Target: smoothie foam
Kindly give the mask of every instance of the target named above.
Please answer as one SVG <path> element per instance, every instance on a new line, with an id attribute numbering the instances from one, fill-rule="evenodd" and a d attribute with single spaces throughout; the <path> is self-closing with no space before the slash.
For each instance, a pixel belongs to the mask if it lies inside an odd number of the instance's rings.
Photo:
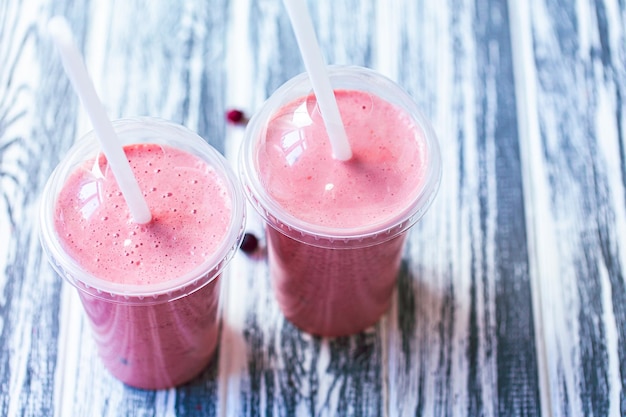
<path id="1" fill-rule="evenodd" d="M 284 210 L 304 222 L 320 226 L 344 229 L 369 228 L 387 220 L 406 208 L 415 197 L 425 176 L 426 153 L 420 130 L 406 112 L 370 93 L 361 91 L 338 90 L 335 95 L 354 156 L 349 161 L 339 161 L 332 158 L 326 131 L 313 95 L 296 100 L 281 108 L 269 123 L 259 154 L 264 154 L 264 164 L 259 164 L 261 181 L 273 198 Z"/>
<path id="2" fill-rule="evenodd" d="M 198 157 L 165 145 L 139 144 L 125 147 L 125 152 L 152 214 L 152 221 L 144 225 L 133 223 L 121 192 L 105 159 L 101 157 L 98 162 L 88 161 L 70 177 L 59 195 L 56 206 L 55 225 L 66 251 L 87 271 L 104 280 L 117 283 L 147 285 L 166 281 L 189 272 L 205 261 L 225 238 L 230 223 L 231 203 L 224 182 L 216 172 Z"/>

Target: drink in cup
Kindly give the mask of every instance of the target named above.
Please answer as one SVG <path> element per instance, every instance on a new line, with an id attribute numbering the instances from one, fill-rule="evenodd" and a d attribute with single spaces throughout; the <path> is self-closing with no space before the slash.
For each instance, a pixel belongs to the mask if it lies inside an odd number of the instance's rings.
<path id="1" fill-rule="evenodd" d="M 248 124 L 241 154 L 241 176 L 247 197 L 265 221 L 271 280 L 278 303 L 286 318 L 300 328 L 312 334 L 331 337 L 353 334 L 373 325 L 389 307 L 408 229 L 421 218 L 435 197 L 440 182 L 441 166 L 438 144 L 432 128 L 409 95 L 392 81 L 368 68 L 330 66 L 329 75 L 352 152 L 352 158 L 346 161 L 334 159 L 320 112 L 307 75 L 302 74 L 287 82 L 272 95 Z"/>
<path id="2" fill-rule="evenodd" d="M 42 245 L 55 269 L 76 288 L 90 322 L 100 356 L 109 372 L 126 384 L 145 389 L 156 389 L 176 386 L 191 379 L 202 371 L 210 361 L 217 345 L 220 322 L 220 275 L 241 242 L 245 213 L 244 198 L 238 181 L 222 156 L 195 133 L 174 123 L 152 118 L 118 120 L 113 124 L 152 215 L 152 220 L 146 224 L 135 223 L 105 157 L 100 151 L 96 135 L 93 131 L 77 142 L 50 177 L 43 194 L 40 213 Z"/>

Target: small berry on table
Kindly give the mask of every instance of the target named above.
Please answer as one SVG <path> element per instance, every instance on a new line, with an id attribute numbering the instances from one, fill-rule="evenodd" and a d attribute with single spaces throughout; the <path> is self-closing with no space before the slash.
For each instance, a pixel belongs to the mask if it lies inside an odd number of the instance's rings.
<path id="1" fill-rule="evenodd" d="M 248 120 L 245 114 L 242 110 L 236 109 L 229 109 L 226 113 L 226 118 L 229 123 L 236 125 L 246 125 L 248 121 Z"/>
<path id="2" fill-rule="evenodd" d="M 243 252 L 249 255 L 253 254 L 258 248 L 259 244 L 258 238 L 254 234 L 246 232 L 244 235 L 240 248 Z"/>

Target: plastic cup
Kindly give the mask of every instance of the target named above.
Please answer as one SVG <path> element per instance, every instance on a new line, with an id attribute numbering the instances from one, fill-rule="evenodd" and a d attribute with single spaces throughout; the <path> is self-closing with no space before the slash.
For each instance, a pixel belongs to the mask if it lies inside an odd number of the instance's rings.
<path id="1" fill-rule="evenodd" d="M 147 283 L 141 283 L 125 278 L 133 268 L 121 265 L 115 272 L 120 279 L 114 282 L 100 270 L 88 270 L 70 254 L 57 226 L 58 216 L 56 209 L 60 193 L 74 172 L 96 166 L 93 161 L 101 159 L 98 141 L 93 131 L 78 141 L 53 172 L 43 192 L 40 210 L 40 237 L 43 248 L 55 270 L 77 289 L 91 326 L 100 357 L 110 373 L 128 385 L 145 389 L 156 389 L 172 387 L 188 381 L 201 372 L 211 360 L 217 345 L 221 320 L 220 307 L 220 276 L 239 246 L 243 235 L 245 216 L 245 201 L 239 182 L 223 157 L 203 139 L 184 127 L 167 121 L 151 118 L 116 120 L 113 125 L 123 145 L 140 144 L 154 144 L 174 148 L 196 156 L 215 172 L 230 204 L 230 220 L 225 220 L 221 241 L 212 243 L 213 252 L 200 255 L 200 260 L 181 272 L 163 271 L 163 275 Z M 99 198 L 81 198 L 86 202 L 77 209 L 87 212 L 109 196 L 93 192 L 88 185 L 80 190 Z M 112 246 L 103 245 L 95 249 L 94 242 L 84 242 L 85 250 L 95 257 L 115 253 Z M 184 204 L 198 203 L 194 210 L 211 213 L 214 207 L 200 196 Z M 148 257 L 142 259 L 148 268 L 163 266 L 163 257 Z M 153 232 L 158 239 L 178 239 L 176 233 L 169 232 Z M 128 215 L 128 208 L 121 207 L 119 216 Z M 172 262 L 187 262 L 184 254 Z M 153 221 L 163 215 L 153 212 Z M 131 223 L 129 227 L 151 227 Z M 176 210 L 177 203 L 172 201 L 172 210 Z M 211 230 L 206 229 L 207 236 L 211 236 Z M 189 179 L 183 174 L 180 181 Z"/>
<path id="2" fill-rule="evenodd" d="M 241 153 L 240 168 L 244 191 L 252 205 L 265 221 L 271 281 L 279 305 L 286 318 L 298 327 L 312 334 L 331 337 L 354 334 L 376 323 L 389 307 L 401 260 L 407 232 L 425 213 L 437 193 L 441 175 L 440 151 L 434 131 L 411 97 L 394 82 L 372 70 L 359 67 L 330 66 L 329 74 L 334 91 L 362 91 L 361 102 L 353 104 L 368 112 L 381 103 L 370 98 L 379 98 L 397 108 L 399 116 L 386 119 L 370 112 L 371 117 L 362 117 L 356 122 L 345 116 L 347 103 L 339 105 L 354 155 L 352 160 L 345 162 L 333 160 L 329 152 L 309 159 L 307 168 L 300 167 L 310 151 L 328 137 L 307 137 L 306 127 L 321 122 L 307 74 L 300 74 L 281 86 L 264 104 L 247 126 Z M 414 176 L 397 172 L 402 189 L 389 189 L 382 193 L 373 184 L 370 190 L 381 198 L 369 196 L 368 186 L 362 183 L 372 170 L 380 169 L 394 171 L 396 167 L 370 162 L 377 158 L 384 159 L 387 145 L 380 144 L 380 154 L 372 157 L 359 152 L 362 145 L 354 143 L 355 123 L 375 127 L 406 123 L 414 128 L 401 135 L 408 149 L 421 155 L 419 174 Z M 342 172 L 348 169 L 355 173 L 354 185 L 334 183 L 333 172 Z M 315 219 L 316 206 L 320 207 L 319 217 L 331 218 L 335 210 L 339 220 L 334 223 Z M 325 185 L 324 189 L 309 187 L 307 180 Z M 361 197 L 371 200 L 368 204 L 358 203 Z M 350 199 L 337 197 L 354 197 L 354 205 L 345 202 Z M 272 141 L 271 135 L 280 135 L 279 142 Z M 400 158 L 404 152 L 401 147 L 396 156 Z M 386 140 L 372 137 L 366 139 L 371 141 Z M 387 214 L 378 217 L 377 211 Z"/>

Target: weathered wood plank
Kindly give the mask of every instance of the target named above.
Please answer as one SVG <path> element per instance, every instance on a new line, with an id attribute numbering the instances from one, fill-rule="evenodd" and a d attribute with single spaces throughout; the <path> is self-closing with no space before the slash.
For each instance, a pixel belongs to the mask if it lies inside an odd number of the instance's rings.
<path id="1" fill-rule="evenodd" d="M 226 318 L 229 329 L 222 342 L 221 370 L 223 386 L 227 389 L 225 406 L 232 415 L 262 416 L 267 415 L 339 415 L 382 416 L 384 407 L 382 337 L 378 326 L 359 335 L 331 340 L 316 338 L 299 331 L 284 319 L 276 303 L 271 289 L 265 260 L 248 260 L 243 256 L 232 265 Z M 230 74 L 236 83 L 231 86 L 229 98 L 253 111 L 281 84 L 304 70 L 290 24 L 281 2 L 240 2 L 234 6 L 237 11 L 250 10 L 250 14 L 235 15 L 233 23 L 245 41 L 229 52 Z M 328 63 L 349 63 L 369 66 L 372 52 L 374 15 L 370 2 L 353 1 L 336 3 L 312 2 L 308 4 Z M 230 129 L 227 154 L 236 155 L 242 132 L 236 129 Z M 249 228 L 259 235 L 263 236 L 263 227 L 258 217 L 250 207 Z M 348 25 L 356 30 L 345 31 Z"/>
<path id="2" fill-rule="evenodd" d="M 516 5 L 520 21 L 518 47 L 520 52 L 519 79 L 528 95 L 523 107 L 528 141 L 524 143 L 525 165 L 532 204 L 531 232 L 537 245 L 532 256 L 540 298 L 545 341 L 545 359 L 549 381 L 548 391 L 553 415 L 625 415 L 626 411 L 626 288 L 624 280 L 626 221 L 624 186 L 625 171 L 624 122 L 625 110 L 623 98 L 626 87 L 624 44 L 625 40 L 624 26 L 626 10 L 623 3 L 614 1 L 580 2 L 548 2 L 537 0 L 525 5 Z"/>
<path id="3" fill-rule="evenodd" d="M 3 2 L 0 6 L 0 132 L 0 233 L 2 237 L 0 247 L 0 370 L 2 376 L 0 394 L 0 415 L 49 415 L 53 414 L 57 350 L 59 297 L 61 285 L 42 256 L 37 235 L 37 201 L 44 182 L 61 154 L 69 145 L 73 136 L 73 113 L 78 101 L 68 93 L 66 85 L 56 83 L 62 71 L 52 58 L 52 50 L 45 44 L 41 22 L 33 10 L 43 10 L 51 6 L 48 2 L 32 0 L 21 2 Z M 78 2 L 66 11 L 66 5 L 57 5 L 53 8 L 68 15 L 80 28 L 84 19 L 84 10 Z"/>
<path id="4" fill-rule="evenodd" d="M 425 2 L 408 3 L 391 16 L 389 26 L 401 21 L 397 50 L 398 79 L 421 103 L 432 119 L 442 144 L 444 167 L 442 187 L 434 206 L 411 234 L 405 268 L 400 278 L 397 302 L 389 321 L 389 395 L 390 415 L 486 415 L 493 416 L 540 415 L 541 411 L 525 219 L 521 163 L 519 150 L 507 2 L 488 1 L 451 1 L 444 5 Z"/>

